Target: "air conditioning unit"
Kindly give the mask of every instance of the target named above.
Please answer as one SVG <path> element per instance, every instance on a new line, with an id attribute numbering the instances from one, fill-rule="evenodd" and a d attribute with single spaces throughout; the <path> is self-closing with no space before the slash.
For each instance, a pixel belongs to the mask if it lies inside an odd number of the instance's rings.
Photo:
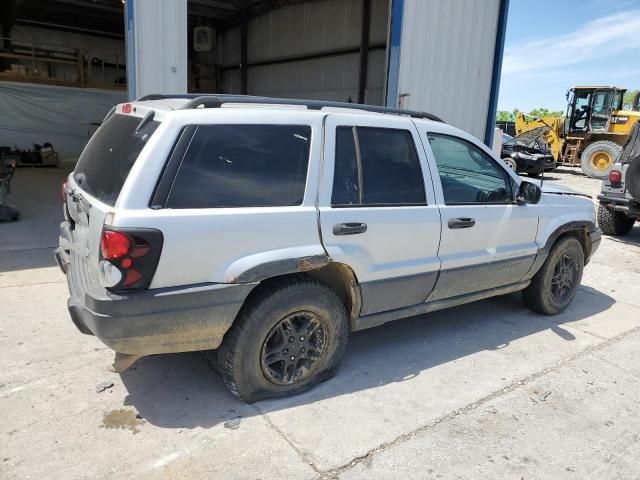
<path id="1" fill-rule="evenodd" d="M 212 27 L 206 26 L 198 26 L 194 28 L 193 35 L 193 39 L 194 51 L 199 52 L 206 52 L 210 50 L 215 47 L 216 32 Z"/>

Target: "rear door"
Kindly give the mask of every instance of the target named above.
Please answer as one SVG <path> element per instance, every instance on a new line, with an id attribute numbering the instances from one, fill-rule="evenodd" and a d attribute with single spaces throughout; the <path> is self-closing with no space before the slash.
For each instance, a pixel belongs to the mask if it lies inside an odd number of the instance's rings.
<path id="1" fill-rule="evenodd" d="M 412 305 L 424 302 L 433 289 L 440 266 L 437 253 L 440 240 L 440 216 L 431 182 L 427 163 L 415 126 L 408 118 L 337 114 L 328 116 L 325 127 L 324 160 L 319 200 L 320 221 L 323 243 L 330 257 L 352 267 L 361 286 L 363 305 L 360 313 L 365 315 Z"/>
<path id="2" fill-rule="evenodd" d="M 528 272 L 532 265 L 538 250 L 536 240 L 539 207 L 535 205 L 519 205 L 514 202 L 514 191 L 518 184 L 505 167 L 473 140 L 452 134 L 449 129 L 441 133 L 436 131 L 423 132 L 428 151 L 437 172 L 436 193 L 442 217 L 442 238 L 438 254 L 442 263 L 440 278 L 429 300 L 437 300 L 500 287 L 520 282 Z"/>

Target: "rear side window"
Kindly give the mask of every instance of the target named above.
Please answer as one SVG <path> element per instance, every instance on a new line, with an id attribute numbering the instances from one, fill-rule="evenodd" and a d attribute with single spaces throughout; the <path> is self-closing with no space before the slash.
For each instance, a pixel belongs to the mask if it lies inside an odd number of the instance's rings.
<path id="1" fill-rule="evenodd" d="M 158 126 L 159 122 L 132 116 L 115 114 L 108 118 L 96 132 L 91 139 L 80 156 L 74 171 L 74 179 L 82 189 L 104 203 L 113 206 L 131 169 L 142 149 Z"/>
<path id="2" fill-rule="evenodd" d="M 167 207 L 174 208 L 256 207 L 300 205 L 303 201 L 309 157 L 311 130 L 310 126 L 292 125 L 199 125 L 184 156 L 168 198 Z"/>
<path id="3" fill-rule="evenodd" d="M 407 130 L 366 127 L 341 127 L 336 128 L 336 146 L 332 206 L 336 207 L 355 206 L 425 205 L 426 201 L 423 177 L 416 148 L 411 133 Z"/>

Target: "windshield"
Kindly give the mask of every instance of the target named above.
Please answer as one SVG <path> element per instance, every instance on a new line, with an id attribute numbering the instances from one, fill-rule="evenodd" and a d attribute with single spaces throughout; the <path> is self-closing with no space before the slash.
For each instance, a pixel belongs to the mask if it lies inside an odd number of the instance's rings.
<path id="1" fill-rule="evenodd" d="M 139 117 L 118 114 L 114 114 L 103 123 L 93 136 L 82 153 L 74 171 L 73 178 L 83 190 L 106 204 L 113 206 L 132 167 L 142 149 L 160 123 L 156 121 L 144 121 Z"/>

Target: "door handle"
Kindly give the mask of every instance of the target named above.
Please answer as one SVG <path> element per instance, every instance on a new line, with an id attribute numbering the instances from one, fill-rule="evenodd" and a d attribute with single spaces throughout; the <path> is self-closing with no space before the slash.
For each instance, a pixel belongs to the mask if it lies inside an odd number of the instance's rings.
<path id="1" fill-rule="evenodd" d="M 366 232 L 367 228 L 367 224 L 365 223 L 350 222 L 346 223 L 335 224 L 333 228 L 333 235 L 351 235 L 358 234 Z"/>
<path id="2" fill-rule="evenodd" d="M 461 218 L 454 218 L 448 220 L 448 228 L 452 229 L 472 228 L 475 224 L 475 218 L 463 217 Z"/>

